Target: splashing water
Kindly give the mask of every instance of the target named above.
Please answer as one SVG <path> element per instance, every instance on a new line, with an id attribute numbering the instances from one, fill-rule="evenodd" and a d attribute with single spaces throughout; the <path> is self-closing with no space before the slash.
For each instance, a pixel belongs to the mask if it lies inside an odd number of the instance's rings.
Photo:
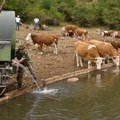
<path id="1" fill-rule="evenodd" d="M 18 62 L 17 62 L 13 60 L 13 64 L 14 63 L 21 67 L 22 69 L 23 67 L 23 69 L 26 73 L 31 79 L 33 83 L 35 83 L 38 89 L 38 91 L 41 91 L 41 89 L 39 85 L 36 80 L 35 80 L 33 76 L 27 68 Z"/>
<path id="2" fill-rule="evenodd" d="M 58 89 L 49 89 L 46 87 L 40 91 L 38 90 L 34 90 L 33 93 L 48 94 L 55 95 L 58 91 Z"/>

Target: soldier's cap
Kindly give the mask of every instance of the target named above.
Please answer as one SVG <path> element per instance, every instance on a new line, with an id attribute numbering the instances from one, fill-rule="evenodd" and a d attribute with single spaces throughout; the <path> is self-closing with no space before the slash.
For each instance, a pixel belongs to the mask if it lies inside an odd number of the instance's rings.
<path id="1" fill-rule="evenodd" d="M 25 48 L 25 46 L 23 45 L 19 45 L 18 48 L 18 50 L 24 50 Z"/>

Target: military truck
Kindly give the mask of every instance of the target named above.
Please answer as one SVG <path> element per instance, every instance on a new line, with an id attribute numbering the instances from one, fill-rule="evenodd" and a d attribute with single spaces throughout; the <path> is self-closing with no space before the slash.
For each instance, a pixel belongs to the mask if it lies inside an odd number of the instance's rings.
<path id="1" fill-rule="evenodd" d="M 12 59 L 14 58 L 15 52 L 15 43 L 16 31 L 15 16 L 15 12 L 13 11 L 1 11 L 0 16 L 0 96 L 3 95 L 4 92 L 6 88 L 7 83 L 8 85 L 9 76 L 14 70 L 14 66 L 12 66 Z"/>

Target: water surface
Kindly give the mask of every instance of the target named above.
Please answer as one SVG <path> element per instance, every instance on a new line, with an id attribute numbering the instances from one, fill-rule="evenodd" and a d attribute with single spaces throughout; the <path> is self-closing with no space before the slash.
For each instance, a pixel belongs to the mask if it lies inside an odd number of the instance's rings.
<path id="1" fill-rule="evenodd" d="M 41 91 L 34 90 L 33 92 L 26 95 L 15 98 L 11 100 L 4 104 L 0 105 L 0 120 L 119 120 L 120 118 L 120 76 L 119 71 L 110 68 L 100 72 L 100 71 L 93 72 L 85 75 L 80 75 L 79 77 L 79 81 L 72 83 L 74 82 L 69 82 L 66 80 L 58 82 L 48 86 L 44 90 L 40 92 Z"/>

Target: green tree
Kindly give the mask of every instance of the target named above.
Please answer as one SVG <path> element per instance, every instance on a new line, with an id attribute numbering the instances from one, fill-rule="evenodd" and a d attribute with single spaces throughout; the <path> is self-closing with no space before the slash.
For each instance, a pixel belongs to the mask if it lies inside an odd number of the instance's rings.
<path id="1" fill-rule="evenodd" d="M 72 23 L 77 24 L 80 26 L 94 26 L 98 25 L 107 26 L 111 28 L 114 28 L 119 29 L 120 27 L 120 1 L 118 0 L 63 0 L 65 1 L 59 0 L 6 0 L 6 3 L 4 7 L 4 10 L 13 10 L 16 12 L 16 16 L 18 13 L 22 19 L 22 21 L 31 22 L 34 17 L 39 17 L 40 21 L 48 24 L 55 25 L 59 25 L 61 21 L 62 22 L 74 22 Z M 3 0 L 0 0 L 1 4 Z"/>
<path id="2" fill-rule="evenodd" d="M 114 29 L 112 28 L 116 28 L 119 29 L 120 27 L 120 6 L 119 8 L 120 4 L 120 1 L 118 0 L 99 0 L 99 4 L 98 8 L 101 9 L 102 9 L 102 17 L 101 17 L 103 22 L 105 26 L 109 26 L 107 27 Z"/>

